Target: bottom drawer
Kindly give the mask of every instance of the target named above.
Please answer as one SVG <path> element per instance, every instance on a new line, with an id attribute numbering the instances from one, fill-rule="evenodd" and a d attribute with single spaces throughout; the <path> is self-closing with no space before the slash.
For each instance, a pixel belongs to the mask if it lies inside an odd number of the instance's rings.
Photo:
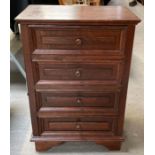
<path id="1" fill-rule="evenodd" d="M 116 118 L 112 118 L 96 117 L 90 117 L 88 118 L 59 118 L 53 119 L 55 118 L 49 119 L 51 118 L 46 118 L 42 119 L 43 124 L 44 128 L 43 130 L 46 131 L 103 131 L 107 132 L 110 131 L 114 132 L 116 128 L 117 120 Z"/>
<path id="2" fill-rule="evenodd" d="M 93 130 L 97 131 L 101 130 L 104 131 L 102 130 L 106 131 L 104 130 L 110 130 L 111 126 L 112 125 L 108 122 L 103 122 L 99 123 L 93 122 L 50 122 L 48 125 L 48 129 L 54 131 L 62 131 L 60 130 L 67 131 L 74 131 L 78 130 L 83 131 L 95 131 Z"/>

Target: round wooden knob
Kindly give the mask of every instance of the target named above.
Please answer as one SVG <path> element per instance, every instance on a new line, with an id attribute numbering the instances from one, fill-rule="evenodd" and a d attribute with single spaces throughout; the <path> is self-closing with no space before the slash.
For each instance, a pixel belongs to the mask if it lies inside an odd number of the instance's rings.
<path id="1" fill-rule="evenodd" d="M 78 124 L 76 125 L 76 129 L 80 129 L 81 126 Z"/>
<path id="2" fill-rule="evenodd" d="M 79 104 L 81 104 L 81 102 L 82 104 L 81 99 L 77 99 L 76 103 Z"/>
<path id="3" fill-rule="evenodd" d="M 78 45 L 78 46 L 82 44 L 82 40 L 78 38 L 78 39 L 75 40 L 76 45 Z"/>
<path id="4" fill-rule="evenodd" d="M 81 75 L 80 70 L 77 70 L 75 73 L 76 78 L 77 77 L 80 77 Z"/>

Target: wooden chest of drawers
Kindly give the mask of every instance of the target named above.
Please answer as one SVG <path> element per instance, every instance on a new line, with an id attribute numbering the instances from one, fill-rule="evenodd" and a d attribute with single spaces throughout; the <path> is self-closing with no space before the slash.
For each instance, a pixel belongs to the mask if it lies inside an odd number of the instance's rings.
<path id="1" fill-rule="evenodd" d="M 92 141 L 105 146 L 112 150 L 120 149 L 121 143 L 123 140 L 123 129 L 126 97 L 129 75 L 131 57 L 135 26 L 140 21 L 135 15 L 125 8 L 119 6 L 117 7 L 60 6 L 55 6 L 31 5 L 19 15 L 16 19 L 21 25 L 21 29 L 24 52 L 25 65 L 27 77 L 28 91 L 29 96 L 33 135 L 31 140 L 35 142 L 37 151 L 42 151 L 59 144 L 69 141 Z"/>

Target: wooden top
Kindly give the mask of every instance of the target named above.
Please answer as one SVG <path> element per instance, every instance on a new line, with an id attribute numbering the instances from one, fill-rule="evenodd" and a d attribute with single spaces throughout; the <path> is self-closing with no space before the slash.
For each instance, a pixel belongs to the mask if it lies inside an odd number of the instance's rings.
<path id="1" fill-rule="evenodd" d="M 108 23 L 112 23 L 123 24 L 127 23 L 136 24 L 141 20 L 129 10 L 127 8 L 119 6 L 75 6 L 51 5 L 29 5 L 25 10 L 16 17 L 16 20 L 21 23 L 22 22 L 48 22 L 71 22 L 71 23 L 75 22 L 79 22 L 84 23 L 82 22 Z"/>

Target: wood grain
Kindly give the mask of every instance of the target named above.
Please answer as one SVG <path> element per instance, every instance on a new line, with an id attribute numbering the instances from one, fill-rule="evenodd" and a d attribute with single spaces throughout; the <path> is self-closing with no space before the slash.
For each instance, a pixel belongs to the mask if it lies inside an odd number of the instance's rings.
<path id="1" fill-rule="evenodd" d="M 20 22 L 29 22 L 33 23 L 37 22 L 44 23 L 42 22 L 55 23 L 59 22 L 62 23 L 66 22 L 69 23 L 76 23 L 74 22 L 83 23 L 90 23 L 99 25 L 104 23 L 108 24 L 112 23 L 113 24 L 137 24 L 140 20 L 139 18 L 126 8 L 121 6 L 105 6 L 107 7 L 101 6 L 65 6 L 39 5 L 29 5 L 21 14 L 16 17 L 16 20 Z"/>
<path id="2" fill-rule="evenodd" d="M 118 6 L 101 7 L 97 6 L 90 7 L 80 6 L 57 6 L 29 5 L 16 19 L 21 25 L 21 29 L 27 80 L 30 107 L 32 126 L 32 138 L 31 140 L 35 142 L 37 151 L 43 151 L 67 141 L 92 141 L 98 144 L 105 146 L 111 150 L 119 150 L 123 141 L 123 131 L 127 91 L 130 69 L 135 26 L 141 20 L 126 8 Z"/>
<path id="3" fill-rule="evenodd" d="M 41 93 L 41 106 L 46 107 L 83 107 L 103 107 L 108 109 L 112 108 L 116 108 L 120 96 L 119 92 L 91 92 L 93 93 L 87 92 L 74 92 L 76 93 L 71 92 L 67 93 L 63 92 L 63 93 L 56 92 L 54 93 Z"/>
<path id="4" fill-rule="evenodd" d="M 41 49 L 84 49 L 111 50 L 115 51 L 116 50 L 123 50 L 124 46 L 124 41 L 127 27 L 125 26 L 97 26 L 91 26 L 93 27 L 87 26 L 80 27 L 78 26 L 61 26 L 41 25 L 43 26 L 37 25 L 29 25 L 30 30 L 33 35 L 33 37 L 36 42 L 36 48 Z"/>

